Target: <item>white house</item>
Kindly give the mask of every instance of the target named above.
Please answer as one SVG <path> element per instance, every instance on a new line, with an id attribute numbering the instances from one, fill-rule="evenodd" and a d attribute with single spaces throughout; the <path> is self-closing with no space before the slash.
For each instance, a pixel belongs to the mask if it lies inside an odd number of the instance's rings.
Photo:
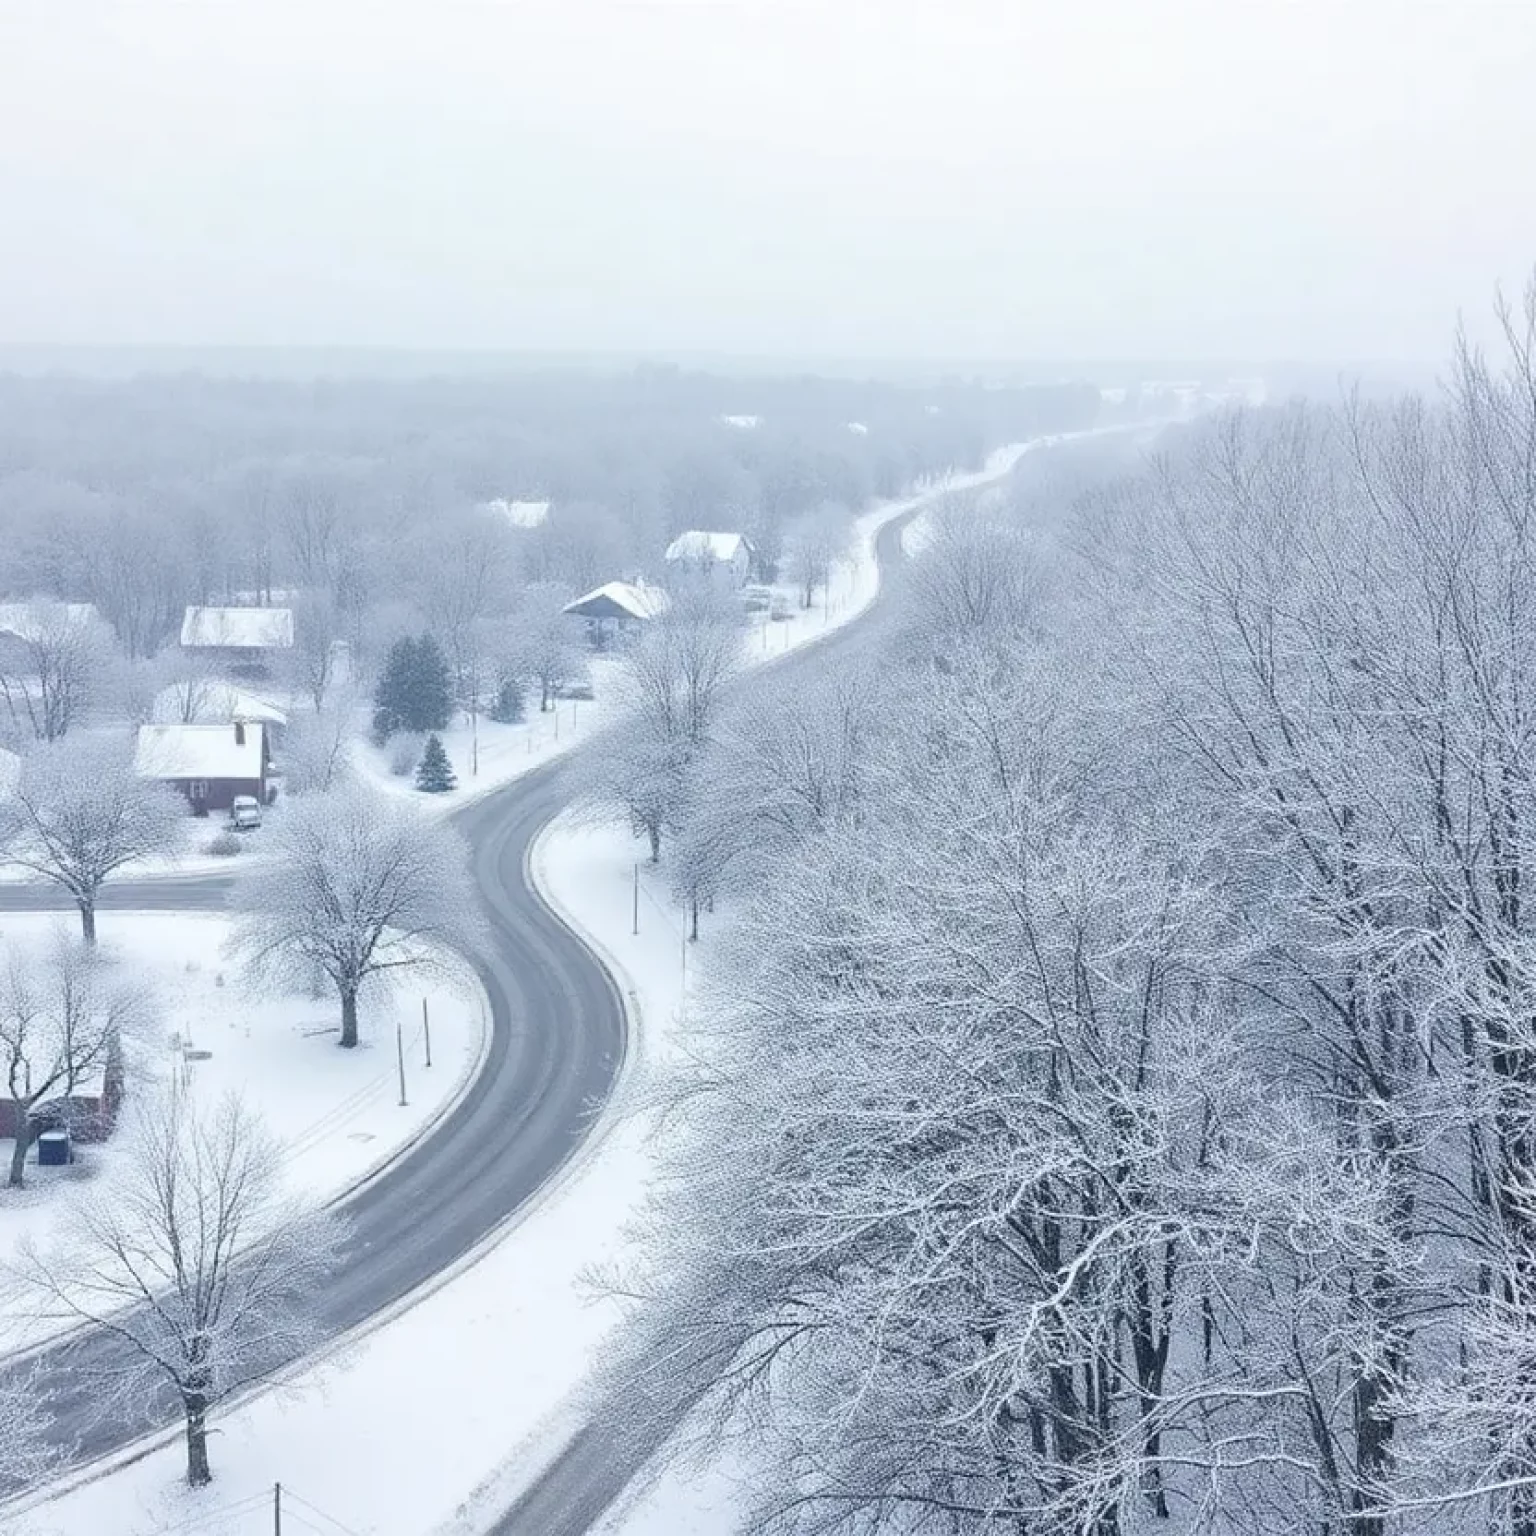
<path id="1" fill-rule="evenodd" d="M 689 530 L 676 537 L 665 551 L 665 561 L 675 568 L 700 572 L 712 576 L 723 574 L 738 588 L 746 583 L 750 573 L 752 550 L 750 543 L 739 533 L 712 531 Z"/>
<path id="2" fill-rule="evenodd" d="M 255 675 L 267 672 L 274 661 L 294 646 L 294 625 L 292 609 L 276 607 L 187 607 L 180 634 L 180 647 L 230 669 Z"/>

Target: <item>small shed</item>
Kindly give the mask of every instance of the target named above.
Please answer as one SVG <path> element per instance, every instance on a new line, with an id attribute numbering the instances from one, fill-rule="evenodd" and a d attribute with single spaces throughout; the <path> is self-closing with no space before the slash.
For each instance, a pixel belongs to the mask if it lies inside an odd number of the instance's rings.
<path id="1" fill-rule="evenodd" d="M 294 647 L 293 610 L 285 607 L 188 607 L 185 611 L 180 637 L 181 649 L 236 673 L 251 676 L 268 676 L 273 662 Z"/>
<path id="2" fill-rule="evenodd" d="M 140 775 L 172 786 L 186 798 L 195 815 L 229 809 L 237 795 L 254 796 L 262 805 L 269 802 L 270 757 L 264 728 L 260 723 L 238 720 L 221 724 L 152 724 L 139 727 L 134 768 Z"/>
<path id="3" fill-rule="evenodd" d="M 699 530 L 688 530 L 674 539 L 665 551 L 665 558 L 669 565 L 718 579 L 722 577 L 738 588 L 749 579 L 753 552 L 749 541 L 740 533 Z"/>
<path id="4" fill-rule="evenodd" d="M 585 621 L 589 635 L 595 645 L 602 649 L 613 635 L 630 632 L 664 612 L 671 603 L 667 593 L 661 589 L 639 582 L 611 581 L 583 595 L 564 607 L 563 613 Z"/>

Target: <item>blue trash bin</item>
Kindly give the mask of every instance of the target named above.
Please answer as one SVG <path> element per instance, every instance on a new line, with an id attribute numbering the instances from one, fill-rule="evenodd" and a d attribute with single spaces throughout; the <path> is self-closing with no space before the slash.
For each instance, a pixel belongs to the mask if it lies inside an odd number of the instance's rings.
<path id="1" fill-rule="evenodd" d="M 38 1153 L 38 1162 L 40 1166 L 67 1166 L 72 1160 L 71 1140 L 69 1131 L 65 1129 L 55 1129 L 41 1133 L 37 1139 Z"/>

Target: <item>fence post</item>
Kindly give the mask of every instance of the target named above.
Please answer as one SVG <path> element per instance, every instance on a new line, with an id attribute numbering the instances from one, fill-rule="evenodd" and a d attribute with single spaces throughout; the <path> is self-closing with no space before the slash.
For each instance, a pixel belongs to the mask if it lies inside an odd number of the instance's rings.
<path id="1" fill-rule="evenodd" d="M 403 1025 L 397 1017 L 397 1057 L 400 1095 L 399 1102 L 399 1107 L 406 1107 L 408 1103 L 406 1084 L 403 1044 Z"/>
<path id="2" fill-rule="evenodd" d="M 428 999 L 423 995 L 422 1004 L 422 1013 L 425 1048 L 425 1065 L 429 1070 L 432 1065 L 432 1059 Z"/>

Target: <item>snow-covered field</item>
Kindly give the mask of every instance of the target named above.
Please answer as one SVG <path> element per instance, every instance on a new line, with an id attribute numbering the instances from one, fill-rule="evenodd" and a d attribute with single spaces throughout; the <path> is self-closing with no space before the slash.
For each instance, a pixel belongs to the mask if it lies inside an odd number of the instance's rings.
<path id="1" fill-rule="evenodd" d="M 434 1123 L 468 1083 L 479 1061 L 490 1022 L 483 992 L 468 966 L 455 966 L 455 980 L 420 977 L 364 1004 L 361 1045 L 353 1052 L 336 1048 L 340 1007 L 332 996 L 254 994 L 222 951 L 231 927 L 227 916 L 195 913 L 137 914 L 112 911 L 100 915 L 102 949 L 150 986 L 164 1038 L 140 1063 L 141 1072 L 164 1079 L 176 1071 L 197 1096 L 212 1101 L 235 1090 L 259 1113 L 283 1150 L 288 1185 L 319 1204 L 335 1198 L 376 1171 Z M 112 1181 L 132 1135 L 132 1078 L 119 1132 L 102 1144 L 79 1147 L 72 1168 L 38 1168 L 33 1152 L 24 1191 L 0 1190 L 0 1269 L 27 1235 L 42 1243 L 80 1189 Z M 45 1321 L 27 1316 L 24 1302 L 0 1293 L 0 1340 L 12 1349 L 55 1330 Z M 16 914 L 0 917 L 0 958 L 9 944 L 45 942 L 54 924 L 73 921 L 57 914 Z M 399 1106 L 396 1021 L 404 1029 L 407 1106 Z M 426 1069 L 421 1007 L 428 1000 L 433 1066 Z M 210 1053 L 206 1059 L 187 1060 L 183 1047 Z M 8 1161 L 10 1141 L 0 1143 Z"/>

